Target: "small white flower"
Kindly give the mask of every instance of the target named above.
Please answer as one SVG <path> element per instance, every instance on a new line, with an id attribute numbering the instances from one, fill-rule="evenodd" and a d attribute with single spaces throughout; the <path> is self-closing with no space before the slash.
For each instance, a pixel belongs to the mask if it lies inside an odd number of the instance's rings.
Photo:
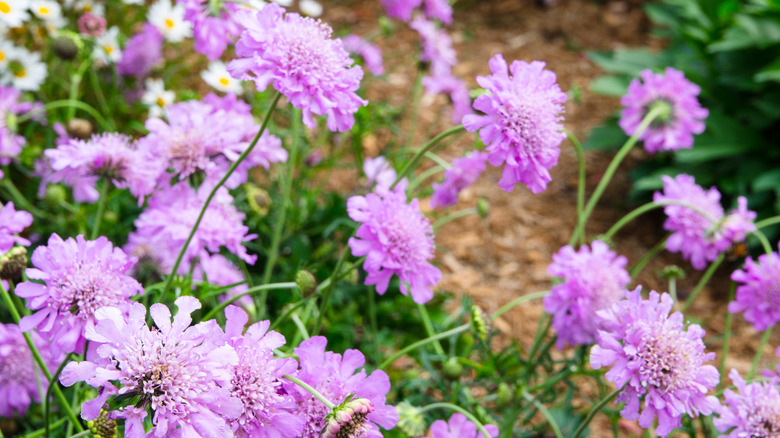
<path id="1" fill-rule="evenodd" d="M 302 13 L 308 16 L 317 17 L 321 16 L 323 11 L 323 7 L 320 3 L 315 0 L 299 0 L 299 7 Z"/>
<path id="2" fill-rule="evenodd" d="M 76 12 L 81 14 L 86 13 L 90 13 L 101 17 L 105 17 L 105 9 L 104 4 L 95 0 L 66 0 L 65 3 L 66 7 L 72 9 Z"/>
<path id="3" fill-rule="evenodd" d="M 181 42 L 184 38 L 192 36 L 192 30 L 191 23 L 184 20 L 184 15 L 185 11 L 183 5 L 178 3 L 174 7 L 170 0 L 159 0 L 150 7 L 147 16 L 148 21 L 157 28 L 167 41 L 174 43 Z"/>
<path id="4" fill-rule="evenodd" d="M 64 17 L 63 17 L 60 5 L 56 2 L 49 0 L 34 0 L 30 3 L 29 7 L 33 14 L 34 15 L 44 21 L 47 30 L 52 31 L 64 27 L 67 23 Z"/>
<path id="5" fill-rule="evenodd" d="M 25 11 L 29 6 L 29 0 L 0 0 L 0 23 L 8 26 L 9 27 L 20 27 L 27 20 L 28 16 Z"/>
<path id="6" fill-rule="evenodd" d="M 235 94 L 242 94 L 243 89 L 239 80 L 232 77 L 228 72 L 224 63 L 220 61 L 214 61 L 209 64 L 208 69 L 201 72 L 201 76 L 206 83 L 219 91 L 226 93 L 231 92 Z"/>
<path id="7" fill-rule="evenodd" d="M 0 76 L 0 82 L 12 85 L 14 88 L 27 91 L 37 91 L 46 78 L 47 74 L 46 64 L 42 62 L 40 54 L 36 52 L 32 52 L 20 47 L 4 47 L 4 54 L 6 58 L 6 63 L 2 71 L 2 76 Z"/>
<path id="8" fill-rule="evenodd" d="M 163 81 L 160 79 L 152 79 L 150 78 L 145 80 L 145 91 L 141 98 L 141 102 L 145 105 L 149 107 L 149 117 L 161 117 L 165 108 L 176 100 L 174 92 L 165 90 Z"/>
<path id="9" fill-rule="evenodd" d="M 282 6 L 286 8 L 288 8 L 293 5 L 293 0 L 273 0 L 277 3 Z"/>
<path id="10" fill-rule="evenodd" d="M 7 71 L 7 67 L 9 59 L 15 48 L 11 42 L 5 39 L 0 39 L 0 75 Z"/>
<path id="11" fill-rule="evenodd" d="M 121 59 L 122 52 L 118 42 L 118 35 L 119 29 L 115 26 L 111 26 L 104 34 L 97 38 L 94 54 L 96 60 L 104 65 L 117 62 Z"/>

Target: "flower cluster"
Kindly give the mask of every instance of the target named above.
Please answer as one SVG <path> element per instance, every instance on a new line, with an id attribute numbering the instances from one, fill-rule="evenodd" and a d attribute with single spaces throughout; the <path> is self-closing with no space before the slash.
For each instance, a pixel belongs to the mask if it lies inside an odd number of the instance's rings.
<path id="1" fill-rule="evenodd" d="M 432 208 L 441 208 L 454 205 L 457 203 L 458 196 L 461 191 L 475 183 L 485 169 L 487 158 L 487 153 L 479 151 L 473 151 L 467 155 L 453 160 L 452 167 L 444 172 L 444 180 L 440 183 L 433 183 L 433 192 L 430 204 Z"/>
<path id="2" fill-rule="evenodd" d="M 745 261 L 744 270 L 737 270 L 732 273 L 731 278 L 735 282 L 740 283 L 736 290 L 735 300 L 729 303 L 728 311 L 732 313 L 744 312 L 745 319 L 752 324 L 757 331 L 764 331 L 780 322 L 780 254 L 775 252 L 768 254 L 763 254 L 758 257 L 758 264 L 750 257 Z"/>
<path id="3" fill-rule="evenodd" d="M 680 312 L 670 314 L 673 304 L 672 296 L 651 291 L 647 300 L 643 300 L 638 288 L 627 293 L 627 299 L 617 302 L 609 308 L 597 312 L 603 330 L 598 331 L 597 344 L 591 349 L 590 362 L 594 369 L 613 366 L 604 376 L 619 388 L 618 401 L 626 403 L 620 415 L 629 420 L 638 420 L 641 427 L 650 428 L 657 415 L 658 425 L 655 431 L 657 435 L 666 436 L 676 427 L 680 427 L 682 415 L 710 415 L 719 405 L 717 398 L 705 395 L 718 384 L 719 374 L 715 366 L 703 364 L 715 357 L 715 353 L 706 353 L 703 338 L 705 331 L 696 324 L 686 325 Z M 640 401 L 644 402 L 644 408 L 640 411 Z"/>
<path id="4" fill-rule="evenodd" d="M 234 2 L 214 2 L 206 0 L 177 0 L 177 6 L 183 5 L 184 9 L 183 18 L 191 23 L 195 41 L 194 47 L 196 51 L 206 55 L 211 60 L 217 60 L 226 49 L 241 32 L 241 27 L 237 19 L 236 13 L 240 9 Z"/>
<path id="5" fill-rule="evenodd" d="M 663 225 L 665 229 L 672 232 L 665 246 L 671 252 L 681 252 L 684 258 L 690 261 L 693 267 L 700 270 L 705 268 L 707 263 L 716 259 L 718 255 L 735 243 L 744 240 L 746 234 L 755 230 L 752 220 L 756 217 L 755 213 L 747 209 L 747 200 L 743 197 L 738 197 L 738 208 L 726 216 L 720 202 L 720 193 L 713 187 L 706 191 L 696 183 L 691 175 L 680 174 L 675 177 L 662 176 L 664 188 L 662 193 L 655 192 L 653 202 L 674 201 L 688 204 L 696 209 L 681 205 L 668 205 L 664 208 L 667 218 Z"/>
<path id="6" fill-rule="evenodd" d="M 28 212 L 15 209 L 13 202 L 9 202 L 0 208 L 0 255 L 6 253 L 16 244 L 27 246 L 31 245 L 28 239 L 16 235 L 32 224 L 33 220 L 33 216 Z"/>
<path id="7" fill-rule="evenodd" d="M 478 438 L 483 437 L 483 433 L 479 432 L 475 424 L 468 420 L 466 416 L 460 413 L 455 413 L 450 417 L 449 421 L 439 420 L 434 421 L 430 428 L 433 438 Z M 499 433 L 498 427 L 492 425 L 485 425 L 484 427 L 491 437 L 497 437 Z"/>
<path id="8" fill-rule="evenodd" d="M 754 382 L 747 384 L 737 371 L 732 369 L 729 375 L 739 392 L 728 389 L 724 392 L 724 403 L 717 411 L 718 417 L 712 421 L 719 432 L 729 432 L 728 435 L 721 435 L 722 438 L 763 437 L 767 438 L 780 436 L 780 387 L 771 382 Z"/>
<path id="9" fill-rule="evenodd" d="M 493 75 L 477 78 L 477 82 L 489 93 L 479 96 L 474 103 L 474 108 L 485 115 L 470 114 L 463 117 L 463 125 L 469 131 L 479 131 L 480 138 L 487 146 L 488 160 L 493 167 L 504 164 L 503 175 L 498 184 L 504 190 L 511 191 L 516 183 L 525 183 L 534 194 L 543 191 L 551 180 L 549 169 L 556 165 L 560 152 L 559 146 L 566 137 L 560 122 L 566 96 L 556 82 L 556 74 L 544 69 L 545 63 L 538 61 L 530 63 L 515 60 L 509 68 L 500 53 L 488 61 Z"/>
<path id="10" fill-rule="evenodd" d="M 141 31 L 128 40 L 125 50 L 122 52 L 122 56 L 116 66 L 116 70 L 120 75 L 136 77 L 138 79 L 144 78 L 152 69 L 156 64 L 162 60 L 162 46 L 164 37 L 160 32 L 157 27 L 150 23 L 145 23 Z"/>
<path id="11" fill-rule="evenodd" d="M 384 68 L 381 49 L 377 46 L 354 34 L 350 34 L 342 39 L 344 49 L 351 53 L 358 55 L 363 58 L 365 66 L 373 75 L 378 76 L 382 75 L 384 72 Z"/>

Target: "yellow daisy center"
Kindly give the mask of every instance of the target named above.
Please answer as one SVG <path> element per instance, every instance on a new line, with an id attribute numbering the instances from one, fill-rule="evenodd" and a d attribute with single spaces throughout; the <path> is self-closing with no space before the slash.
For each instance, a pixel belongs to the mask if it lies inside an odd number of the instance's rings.
<path id="1" fill-rule="evenodd" d="M 173 20 L 169 19 L 166 19 L 165 21 L 165 25 L 170 29 L 172 29 L 173 28 L 175 24 Z"/>
<path id="2" fill-rule="evenodd" d="M 0 51 L 0 61 L 1 61 L 5 60 L 5 56 L 4 52 Z"/>
<path id="3" fill-rule="evenodd" d="M 160 107 L 161 107 L 165 106 L 165 102 L 162 97 L 158 97 L 156 100 L 156 104 Z"/>
<path id="4" fill-rule="evenodd" d="M 109 46 L 104 46 L 104 50 L 107 55 L 110 55 L 113 51 L 113 47 Z"/>
<path id="5" fill-rule="evenodd" d="M 223 85 L 223 86 L 227 86 L 229 84 L 229 80 L 228 79 L 223 77 L 219 79 L 219 83 Z"/>
<path id="6" fill-rule="evenodd" d="M 15 77 L 20 78 L 24 78 L 26 75 L 26 71 L 22 68 L 20 68 L 13 73 Z"/>
<path id="7" fill-rule="evenodd" d="M 50 12 L 48 8 L 44 7 L 40 7 L 39 10 L 39 14 L 43 15 L 47 15 Z"/>
<path id="8" fill-rule="evenodd" d="M 0 12 L 6 14 L 10 13 L 11 9 L 10 5 L 7 3 L 0 1 Z"/>

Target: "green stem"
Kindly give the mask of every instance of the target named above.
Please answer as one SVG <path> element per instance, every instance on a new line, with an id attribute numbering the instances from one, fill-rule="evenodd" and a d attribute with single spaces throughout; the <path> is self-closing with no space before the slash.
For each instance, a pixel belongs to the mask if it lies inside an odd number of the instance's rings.
<path id="1" fill-rule="evenodd" d="M 449 409 L 462 414 L 468 418 L 471 422 L 475 424 L 478 430 L 487 438 L 491 438 L 491 435 L 487 431 L 482 423 L 470 412 L 464 409 L 459 406 L 449 403 L 443 402 L 437 402 L 428 405 L 420 409 L 419 413 L 423 413 L 438 408 Z"/>
<path id="2" fill-rule="evenodd" d="M 33 358 L 38 365 L 48 381 L 52 382 L 52 375 L 34 343 L 30 334 L 26 332 L 22 334 L 27 344 L 31 351 Z M 58 385 L 54 385 L 55 396 L 70 421 L 79 432 L 84 430 L 76 416 L 71 409 L 68 401 L 65 397 Z M 16 324 L 19 324 L 21 317 L 8 292 L 0 282 L 0 292 Z"/>
<path id="3" fill-rule="evenodd" d="M 410 192 L 414 191 L 420 184 L 429 178 L 445 170 L 445 168 L 439 165 L 430 168 L 420 174 L 420 176 L 411 181 L 409 185 L 408 190 Z"/>
<path id="4" fill-rule="evenodd" d="M 422 88 L 422 73 L 419 69 L 413 89 L 412 100 L 412 116 L 410 120 L 410 126 L 406 136 L 407 144 L 411 146 L 415 144 L 414 143 L 417 128 L 418 116 L 421 104 Z"/>
<path id="5" fill-rule="evenodd" d="M 278 317 L 270 324 L 269 331 L 274 329 L 292 313 L 308 302 L 308 299 L 302 299 L 293 305 L 288 308 Z"/>
<path id="6" fill-rule="evenodd" d="M 92 116 L 104 130 L 110 130 L 105 118 L 93 107 L 83 102 L 76 100 L 64 99 L 66 100 L 59 100 L 50 102 L 44 105 L 44 110 L 47 111 L 60 108 L 74 108 L 81 109 Z M 18 118 L 17 122 L 21 123 L 32 117 L 29 113 Z"/>
<path id="7" fill-rule="evenodd" d="M 569 241 L 570 246 L 574 245 L 577 233 L 580 237 L 580 243 L 584 245 L 584 230 L 580 228 L 580 224 L 584 225 L 584 221 L 581 220 L 583 213 L 584 205 L 586 168 L 583 149 L 578 139 L 572 132 L 565 130 L 566 135 L 574 147 L 577 155 L 579 170 L 577 194 L 577 216 L 578 220 L 576 229 Z"/>
<path id="8" fill-rule="evenodd" d="M 46 438 L 50 437 L 50 417 L 51 405 L 49 402 L 52 393 L 53 387 L 57 385 L 57 380 L 59 377 L 66 364 L 71 361 L 72 353 L 68 353 L 65 358 L 61 363 L 49 382 L 43 403 L 44 422 L 45 424 L 44 434 Z"/>
<path id="9" fill-rule="evenodd" d="M 758 367 L 762 357 L 765 349 L 771 336 L 774 326 L 774 325 L 769 327 L 765 330 L 763 335 L 761 339 L 760 345 L 755 355 L 749 372 L 746 377 L 746 379 L 751 379 Z"/>
<path id="10" fill-rule="evenodd" d="M 390 188 L 393 189 L 416 165 L 423 156 L 432 149 L 443 139 L 451 135 L 461 133 L 465 131 L 465 127 L 462 125 L 458 125 L 439 134 L 420 149 L 419 149 L 409 162 L 403 168 Z"/>
<path id="11" fill-rule="evenodd" d="M 434 342 L 468 331 L 470 327 L 468 323 L 424 339 L 408 345 L 404 348 L 400 350 L 381 363 L 377 369 L 382 370 L 386 368 L 399 358 L 406 354 L 430 343 Z"/>
<path id="12" fill-rule="evenodd" d="M 84 74 L 86 70 L 91 64 L 90 60 L 84 60 L 80 65 L 77 71 L 70 76 L 71 84 L 69 92 L 69 101 L 74 102 L 79 101 L 78 95 L 81 82 Z M 73 119 L 76 110 L 76 106 L 69 106 L 67 113 L 67 120 Z"/>
<path id="13" fill-rule="evenodd" d="M 603 399 L 596 405 L 590 411 L 587 416 L 571 436 L 573 438 L 577 438 L 581 435 L 598 412 L 608 403 L 614 398 L 616 397 L 620 390 L 621 389 L 617 389 Z"/>
<path id="14" fill-rule="evenodd" d="M 107 123 L 110 122 L 110 126 L 109 127 L 111 131 L 115 131 L 115 124 L 112 116 L 110 107 L 107 102 L 101 86 L 95 69 L 90 69 L 89 76 L 91 85 L 100 106 L 102 110 L 108 118 Z"/>
<path id="15" fill-rule="evenodd" d="M 92 436 L 92 434 L 91 430 L 86 430 L 70 436 L 69 438 L 84 438 Z"/>
<path id="16" fill-rule="evenodd" d="M 552 429 L 554 434 L 558 438 L 563 438 L 560 428 L 554 418 L 544 405 L 542 404 L 530 394 L 524 391 L 522 395 L 524 399 L 534 404 L 534 405 L 542 414 L 545 418 Z"/>
<path id="17" fill-rule="evenodd" d="M 676 278 L 672 277 L 673 278 L 669 278 L 669 284 L 668 291 L 671 296 L 673 300 L 673 306 L 675 310 L 679 310 L 679 302 L 677 294 L 676 282 Z"/>
<path id="18" fill-rule="evenodd" d="M 15 186 L 9 177 L 7 176 L 0 181 L 0 184 L 7 189 L 16 207 L 21 208 L 40 218 L 51 219 L 48 213 L 39 209 L 30 203 L 27 199 Z"/>
<path id="19" fill-rule="evenodd" d="M 214 317 L 220 311 L 240 298 L 259 292 L 267 292 L 268 290 L 281 289 L 293 289 L 298 287 L 296 282 L 285 282 L 281 283 L 274 283 L 261 285 L 251 288 L 240 294 L 231 297 L 210 310 L 202 319 L 202 321 L 206 321 Z"/>
<path id="20" fill-rule="evenodd" d="M 442 226 L 452 221 L 474 214 L 478 214 L 479 210 L 475 207 L 464 209 L 450 214 L 441 218 L 434 223 L 433 226 L 434 231 L 438 230 Z"/>
<path id="21" fill-rule="evenodd" d="M 707 283 L 724 259 L 724 254 L 720 254 L 716 260 L 711 264 L 705 272 L 702 277 L 681 308 L 681 312 L 685 313 L 686 311 Z"/>
<path id="22" fill-rule="evenodd" d="M 491 315 L 491 319 L 495 320 L 503 314 L 520 304 L 529 301 L 541 298 L 549 294 L 549 291 L 542 291 L 521 296 L 512 300 L 501 307 Z"/>
<path id="23" fill-rule="evenodd" d="M 238 166 L 254 148 L 261 136 L 265 131 L 271 116 L 282 93 L 277 92 L 274 97 L 265 115 L 263 122 L 257 134 L 249 146 L 245 149 L 234 163 L 230 167 L 226 173 L 214 187 L 207 198 L 193 227 L 179 254 L 163 289 L 162 294 L 166 295 L 171 286 L 174 278 L 177 274 L 179 266 L 190 243 L 201 222 L 210 203 L 218 190 L 232 174 Z"/>
<path id="24" fill-rule="evenodd" d="M 757 229 L 749 234 L 754 235 L 760 242 L 766 254 L 771 254 L 773 251 L 770 243 L 765 234 L 757 228 Z"/>
<path id="25" fill-rule="evenodd" d="M 650 124 L 665 111 L 661 108 L 657 107 L 650 110 L 646 116 L 644 117 L 636 131 L 621 148 L 610 163 L 601 180 L 590 198 L 578 223 L 577 229 L 571 239 L 572 242 L 579 238 L 580 231 L 584 233 L 585 225 L 589 217 L 620 164 Z"/>
<path id="26" fill-rule="evenodd" d="M 631 269 L 629 274 L 632 280 L 636 277 L 649 262 L 654 257 L 664 249 L 667 240 L 669 236 L 668 235 L 643 255 L 640 259 Z"/>
<path id="27" fill-rule="evenodd" d="M 301 387 L 310 393 L 323 403 L 331 412 L 335 408 L 335 404 L 330 401 L 314 388 L 301 380 L 295 377 L 288 375 L 284 375 L 281 377 Z"/>
<path id="28" fill-rule="evenodd" d="M 46 429 L 40 429 L 25 435 L 24 435 L 19 438 L 36 438 L 44 436 Z M 49 425 L 47 425 L 47 429 L 49 427 L 54 429 L 58 428 L 64 424 L 68 421 L 66 418 L 62 418 Z"/>
<path id="29" fill-rule="evenodd" d="M 703 216 L 713 224 L 719 223 L 709 213 L 694 205 L 682 201 L 674 200 L 663 200 L 656 202 L 651 202 L 638 207 L 627 214 L 617 221 L 604 235 L 605 240 L 609 241 L 624 226 L 639 216 L 651 210 L 671 205 L 676 205 L 688 208 Z"/>
<path id="30" fill-rule="evenodd" d="M 91 234 L 91 240 L 94 240 L 98 238 L 101 223 L 104 213 L 107 201 L 109 191 L 111 184 L 110 179 L 104 179 L 100 194 L 97 210 Z"/>
<path id="31" fill-rule="evenodd" d="M 344 246 L 342 253 L 330 277 L 321 285 L 316 289 L 320 290 L 324 289 L 324 293 L 322 295 L 319 312 L 317 316 L 313 333 L 314 337 L 318 335 L 321 327 L 323 317 L 328 305 L 330 296 L 337 280 L 340 270 L 350 251 L 348 246 Z M 357 263 L 352 265 L 353 269 L 357 264 Z"/>
<path id="32" fill-rule="evenodd" d="M 719 372 L 720 378 L 718 387 L 722 386 L 725 376 L 725 368 L 726 360 L 729 350 L 729 345 L 731 333 L 731 327 L 733 315 L 728 309 L 726 311 L 725 326 L 724 330 L 722 352 L 719 367 Z M 736 286 L 736 282 L 731 282 L 728 301 L 729 303 L 733 301 L 735 297 Z"/>
<path id="33" fill-rule="evenodd" d="M 418 309 L 420 313 L 426 332 L 429 337 L 435 337 L 436 333 L 426 307 L 422 304 L 417 304 Z M 437 338 L 434 342 L 434 348 L 439 355 L 445 355 L 445 352 Z"/>
<path id="34" fill-rule="evenodd" d="M 759 229 L 776 224 L 780 223 L 780 215 L 776 216 L 775 216 L 765 219 L 764 219 L 755 223 L 757 229 Z"/>

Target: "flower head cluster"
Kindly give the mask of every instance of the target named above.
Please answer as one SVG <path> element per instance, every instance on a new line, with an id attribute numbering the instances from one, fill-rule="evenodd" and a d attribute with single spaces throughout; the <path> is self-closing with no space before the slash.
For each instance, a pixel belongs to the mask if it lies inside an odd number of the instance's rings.
<path id="1" fill-rule="evenodd" d="M 477 429 L 476 425 L 472 422 L 468 420 L 466 416 L 460 413 L 455 413 L 450 417 L 449 421 L 439 420 L 434 421 L 430 428 L 433 438 L 478 438 L 484 436 Z M 493 425 L 485 425 L 485 430 L 494 438 L 498 436 L 499 432 L 498 428 Z"/>
<path id="2" fill-rule="evenodd" d="M 138 400 L 135 404 L 112 411 L 112 418 L 125 418 L 125 437 L 138 438 L 146 436 L 164 437 L 179 433 L 183 436 L 196 437 L 229 437 L 233 435 L 228 419 L 237 419 L 242 411 L 241 401 L 231 396 L 232 366 L 238 365 L 238 356 L 232 346 L 222 344 L 223 333 L 214 319 L 191 326 L 191 314 L 201 306 L 197 299 L 185 295 L 175 301 L 178 311 L 172 322 L 170 310 L 163 304 L 153 304 L 149 311 L 156 327 L 150 329 L 146 323 L 146 309 L 141 303 L 133 303 L 127 320 L 119 308 L 104 307 L 96 313 L 96 325 L 86 330 L 86 337 L 93 343 L 100 344 L 91 360 L 69 363 L 63 370 L 59 381 L 67 387 L 81 380 L 99 389 L 98 397 L 82 404 L 82 418 L 94 420 L 109 397 L 116 396 Z M 144 431 L 143 421 L 147 415 L 147 409 L 151 409 L 153 429 L 148 436 Z M 121 385 L 118 389 L 111 381 L 117 381 Z"/>
<path id="3" fill-rule="evenodd" d="M 440 29 L 435 22 L 430 21 L 418 16 L 410 23 L 410 27 L 419 33 L 422 41 L 423 49 L 421 56 L 422 61 L 430 63 L 430 69 L 432 76 L 437 77 L 443 76 L 451 71 L 451 68 L 457 65 L 457 54 L 452 45 L 452 41 L 449 35 L 444 29 Z"/>
<path id="4" fill-rule="evenodd" d="M 110 181 L 119 188 L 129 188 L 130 192 L 139 199 L 139 204 L 143 202 L 144 197 L 152 193 L 155 188 L 155 181 L 160 173 L 164 170 L 150 149 L 148 143 L 137 143 L 127 136 L 115 133 L 94 134 L 88 141 L 73 139 L 64 144 L 45 151 L 45 155 L 48 159 L 52 172 L 44 178 L 49 182 L 64 182 L 74 188 L 74 198 L 80 202 L 96 202 L 100 196 L 96 186 L 98 179 L 102 177 Z"/>
<path id="5" fill-rule="evenodd" d="M 388 375 L 378 369 L 367 376 L 365 370 L 356 371 L 365 364 L 365 358 L 359 350 L 348 350 L 342 355 L 325 350 L 327 341 L 323 336 L 315 336 L 301 343 L 295 350 L 300 362 L 300 368 L 296 377 L 314 388 L 327 399 L 333 401 L 345 400 L 351 393 L 357 398 L 367 399 L 373 409 L 366 409 L 362 435 L 347 435 L 371 438 L 381 438 L 382 434 L 374 424 L 389 430 L 396 425 L 399 418 L 394 407 L 386 405 L 386 394 L 391 390 Z M 298 438 L 318 438 L 328 422 L 325 417 L 329 414 L 329 409 L 311 394 L 297 385 L 289 384 L 285 387 L 295 398 L 298 404 L 295 413 L 305 420 L 304 430 Z"/>
<path id="6" fill-rule="evenodd" d="M 156 64 L 162 60 L 162 52 L 163 36 L 157 28 L 152 23 L 145 23 L 141 31 L 128 40 L 124 51 L 122 52 L 122 56 L 116 66 L 117 73 L 126 76 L 132 76 L 142 80 L 152 69 Z"/>
<path id="7" fill-rule="evenodd" d="M 31 402 L 41 402 L 38 382 L 42 385 L 41 389 L 45 392 L 49 382 L 35 364 L 30 350 L 19 327 L 13 324 L 0 324 L 0 417 L 12 418 L 16 412 L 19 416 L 24 416 Z M 31 335 L 34 343 L 44 361 L 50 369 L 56 367 L 60 358 L 51 355 L 46 342 L 35 331 Z"/>
<path id="8" fill-rule="evenodd" d="M 38 111 L 41 107 L 41 103 L 25 102 L 20 101 L 21 92 L 13 87 L 0 85 L 0 165 L 7 165 L 19 155 L 26 142 L 25 138 L 15 132 L 15 124 L 16 116 L 28 113 L 32 111 Z M 0 46 L 0 55 L 5 56 L 4 51 L 2 46 Z M 0 177 L 2 177 L 2 172 L 0 172 Z"/>
<path id="9" fill-rule="evenodd" d="M 371 43 L 359 36 L 354 34 L 350 34 L 342 39 L 343 46 L 349 53 L 353 53 L 363 58 L 365 66 L 373 75 L 378 76 L 382 75 L 384 72 L 384 67 L 381 49 L 377 46 Z"/>
<path id="10" fill-rule="evenodd" d="M 735 300 L 730 303 L 728 308 L 730 313 L 744 312 L 745 319 L 752 324 L 757 331 L 762 331 L 780 323 L 780 254 L 774 252 L 770 254 L 763 254 L 758 257 L 758 264 L 751 257 L 745 261 L 744 270 L 737 270 L 732 273 L 731 280 L 741 284 L 737 287 Z"/>
<path id="11" fill-rule="evenodd" d="M 560 153 L 559 144 L 566 138 L 561 124 L 563 108 L 566 97 L 556 82 L 556 74 L 544 69 L 545 63 L 538 61 L 530 63 L 515 60 L 509 68 L 501 54 L 492 58 L 489 63 L 493 74 L 486 77 L 477 77 L 477 81 L 489 93 L 478 96 L 473 107 L 485 115 L 470 114 L 463 118 L 464 127 L 469 131 L 479 131 L 480 138 L 487 145 L 488 161 L 494 166 L 505 165 L 499 187 L 510 192 L 516 183 L 525 183 L 534 194 L 543 191 L 551 180 L 549 169 L 556 165 Z"/>
<path id="12" fill-rule="evenodd" d="M 681 174 L 674 177 L 662 176 L 664 186 L 663 193 L 655 192 L 653 200 L 657 202 L 672 200 L 689 204 L 697 208 L 697 210 L 681 205 L 668 205 L 663 209 L 667 216 L 664 228 L 672 233 L 665 245 L 670 252 L 681 252 L 684 258 L 690 261 L 693 267 L 700 270 L 734 243 L 742 241 L 747 233 L 756 230 L 752 220 L 756 217 L 756 213 L 747 209 L 747 200 L 743 197 L 738 197 L 738 208 L 726 216 L 720 202 L 720 194 L 714 186 L 707 191 L 695 183 L 694 178 L 689 175 Z M 708 216 L 702 215 L 704 211 Z"/>
<path id="13" fill-rule="evenodd" d="M 389 17 L 398 19 L 407 22 L 411 20 L 413 12 L 422 4 L 422 0 L 380 0 L 386 11 Z"/>
<path id="14" fill-rule="evenodd" d="M 369 188 L 376 184 L 376 187 L 381 188 L 380 190 L 389 190 L 397 177 L 397 173 L 396 172 L 388 160 L 382 156 L 378 156 L 373 158 L 365 158 L 363 165 L 363 171 L 368 180 Z"/>
<path id="15" fill-rule="evenodd" d="M 431 207 L 445 207 L 457 204 L 458 193 L 475 183 L 486 167 L 487 153 L 475 150 L 463 157 L 454 159 L 452 164 L 452 168 L 445 171 L 442 183 L 434 183 L 431 201 Z"/>
<path id="16" fill-rule="evenodd" d="M 314 129 L 313 114 L 327 115 L 327 127 L 332 131 L 347 131 L 354 125 L 354 113 L 368 102 L 356 95 L 363 73 L 359 66 L 353 66 L 353 61 L 343 47 L 341 40 L 331 38 L 332 29 L 325 24 L 308 17 L 303 17 L 295 13 L 285 13 L 283 8 L 272 2 L 256 13 L 243 11 L 236 14 L 237 19 L 245 29 L 235 47 L 238 58 L 229 64 L 228 69 L 234 77 L 244 80 L 253 80 L 259 92 L 265 90 L 269 84 L 288 98 L 295 108 L 302 108 L 304 125 Z"/>
<path id="17" fill-rule="evenodd" d="M 33 216 L 28 212 L 15 209 L 13 202 L 9 202 L 0 208 L 0 256 L 8 251 L 16 244 L 25 246 L 29 246 L 30 242 L 26 239 L 16 235 L 32 224 L 33 220 Z"/>
<path id="18" fill-rule="evenodd" d="M 354 399 L 350 399 L 337 408 L 329 417 L 321 438 L 366 437 L 372 428 L 367 422 L 367 418 L 374 410 L 371 401 L 365 398 L 358 398 Z"/>
<path id="19" fill-rule="evenodd" d="M 729 432 L 728 435 L 721 435 L 721 438 L 761 437 L 772 438 L 780 436 L 780 387 L 771 382 L 755 382 L 748 384 L 742 378 L 736 370 L 732 369 L 729 375 L 737 389 L 738 393 L 728 388 L 724 393 L 724 403 L 717 411 L 718 417 L 712 421 L 719 432 Z"/>
<path id="20" fill-rule="evenodd" d="M 444 94 L 448 96 L 452 104 L 452 113 L 451 117 L 454 123 L 460 123 L 464 116 L 472 113 L 472 102 L 469 90 L 465 83 L 450 72 L 437 76 L 423 76 L 422 83 L 426 91 L 429 95 Z"/>
<path id="21" fill-rule="evenodd" d="M 36 312 L 21 319 L 20 328 L 26 332 L 36 328 L 41 335 L 52 341 L 50 347 L 53 354 L 57 355 L 61 352 L 83 353 L 86 341 L 85 330 L 93 329 L 96 323 L 96 311 L 105 306 L 114 307 L 125 313 L 129 311 L 131 297 L 143 292 L 141 285 L 133 278 L 125 274 L 136 263 L 136 259 L 125 254 L 120 248 L 115 248 L 104 236 L 89 242 L 82 235 L 64 240 L 56 234 L 52 234 L 47 245 L 37 247 L 31 258 L 34 268 L 26 269 L 26 276 L 32 280 L 40 280 L 43 284 L 29 281 L 19 284 L 15 290 L 17 295 L 27 299 L 27 307 Z"/>
<path id="22" fill-rule="evenodd" d="M 704 120 L 708 115 L 708 110 L 701 107 L 697 99 L 700 88 L 685 78 L 683 72 L 667 66 L 664 74 L 656 74 L 649 70 L 645 70 L 640 73 L 642 80 L 634 79 L 629 86 L 627 94 L 620 99 L 623 107 L 619 124 L 627 135 L 634 135 L 645 116 L 654 108 L 661 108 L 661 115 L 638 138 L 644 142 L 645 149 L 651 153 L 662 151 L 690 148 L 693 144 L 693 134 L 699 134 L 705 130 Z"/>
<path id="23" fill-rule="evenodd" d="M 82 35 L 94 37 L 99 37 L 106 31 L 106 20 L 102 16 L 89 12 L 85 12 L 78 20 L 77 24 L 79 31 Z"/>
<path id="24" fill-rule="evenodd" d="M 590 356 L 591 366 L 595 369 L 612 366 L 606 374 L 606 379 L 622 389 L 618 396 L 618 402 L 627 402 L 620 415 L 629 420 L 639 420 L 639 426 L 646 428 L 651 427 L 657 415 L 658 420 L 657 435 L 666 436 L 676 427 L 680 427 L 682 415 L 709 415 L 719 406 L 717 398 L 705 394 L 719 383 L 719 374 L 715 366 L 703 364 L 715 357 L 715 353 L 706 353 L 703 338 L 705 331 L 697 324 L 686 325 L 680 312 L 671 313 L 673 301 L 669 294 L 650 291 L 649 299 L 643 300 L 639 288 L 627 293 L 627 299 L 614 303 L 611 308 L 598 311 L 597 315 L 602 319 L 596 345 L 592 348 Z M 640 414 L 640 399 L 645 404 Z"/>
<path id="25" fill-rule="evenodd" d="M 184 5 L 184 11 L 183 18 L 191 23 L 195 41 L 194 46 L 195 50 L 205 55 L 212 61 L 218 59 L 227 48 L 241 32 L 241 27 L 237 20 L 236 13 L 240 8 L 232 2 L 200 0 L 177 0 L 177 5 Z"/>
<path id="26" fill-rule="evenodd" d="M 558 336 L 557 345 L 560 349 L 564 344 L 575 345 L 592 344 L 596 339 L 598 328 L 596 312 L 611 306 L 625 296 L 627 286 L 630 282 L 630 277 L 625 268 L 628 259 L 610 250 L 606 243 L 597 240 L 592 242 L 590 249 L 585 244 L 577 252 L 570 246 L 564 246 L 558 253 L 553 255 L 553 262 L 548 268 L 548 274 L 563 278 L 564 282 L 553 286 L 549 294 L 544 299 L 544 310 L 552 315 L 552 325 Z"/>
<path id="27" fill-rule="evenodd" d="M 356 237 L 350 238 L 348 244 L 355 256 L 367 256 L 363 266 L 368 274 L 365 285 L 376 285 L 376 289 L 379 294 L 385 294 L 392 275 L 397 275 L 401 283 L 400 289 L 405 296 L 410 289 L 413 300 L 417 303 L 425 303 L 433 297 L 432 287 L 441 279 L 441 271 L 429 263 L 434 254 L 433 229 L 428 219 L 420 212 L 417 198 L 408 204 L 405 192 L 384 190 L 379 189 L 377 193 L 370 193 L 365 196 L 354 196 L 348 199 L 347 207 L 350 218 L 361 223 L 356 233 Z"/>

